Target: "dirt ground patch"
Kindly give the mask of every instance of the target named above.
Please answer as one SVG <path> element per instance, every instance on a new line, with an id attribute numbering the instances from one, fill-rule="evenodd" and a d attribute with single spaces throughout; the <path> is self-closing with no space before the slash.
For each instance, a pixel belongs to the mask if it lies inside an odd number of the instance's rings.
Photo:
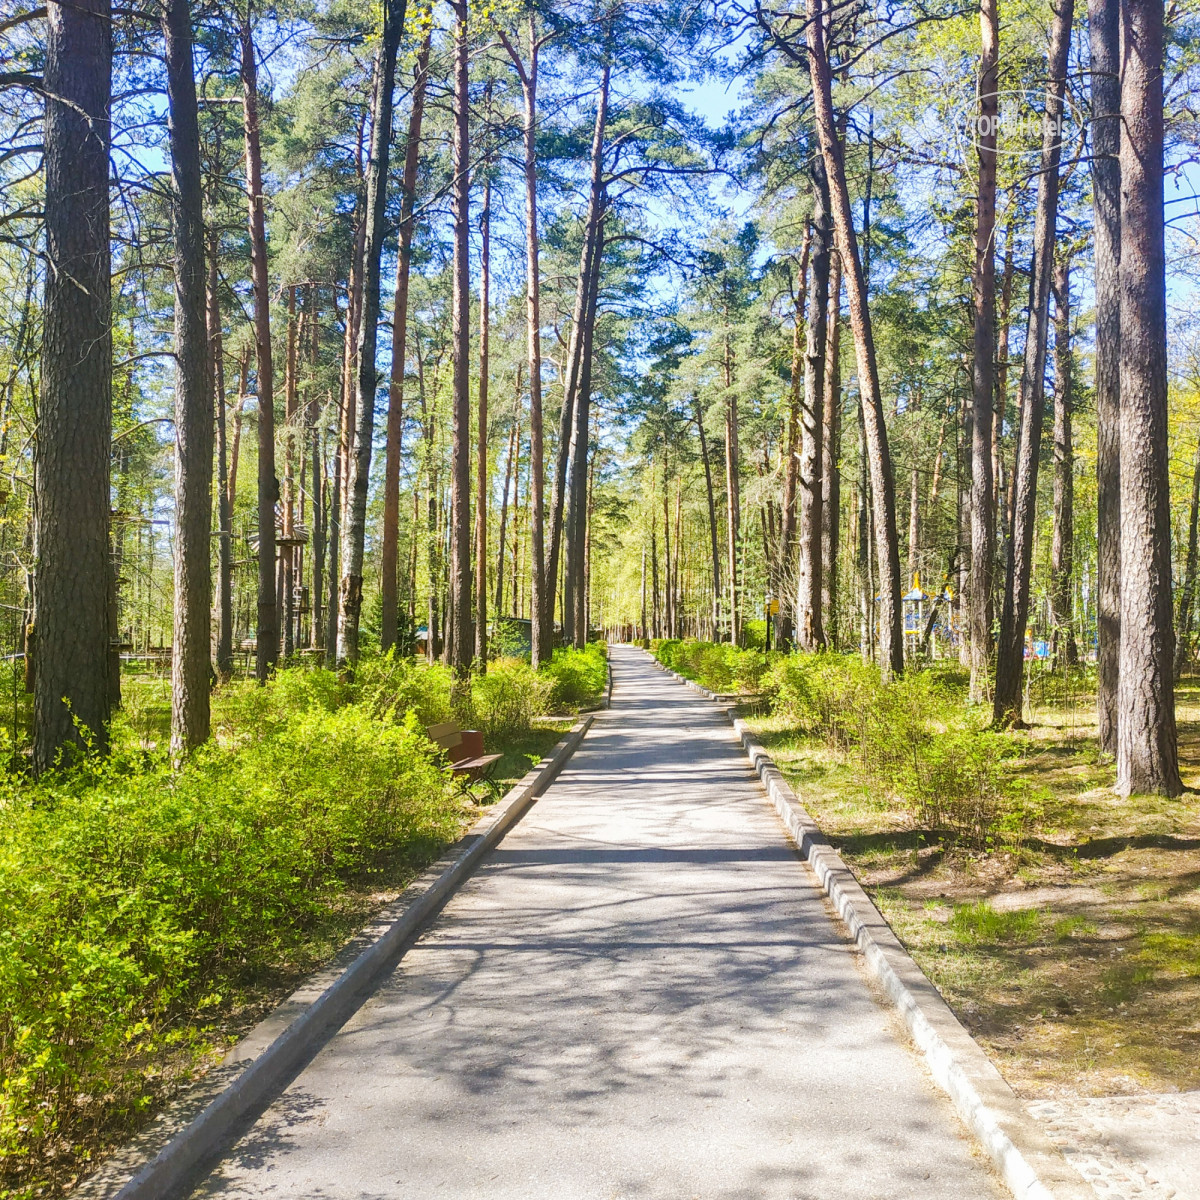
<path id="1" fill-rule="evenodd" d="M 1032 729 L 1011 735 L 1017 753 L 1010 768 L 1028 780 L 1041 801 L 1017 842 L 985 851 L 963 849 L 937 830 L 920 828 L 895 801 L 857 780 L 854 762 L 787 728 L 777 717 L 752 717 L 755 728 L 784 773 L 920 965 L 1019 1093 L 1029 1097 L 1130 1094 L 1200 1088 L 1200 689 L 1189 679 L 1178 693 L 1181 767 L 1188 792 L 1177 802 L 1151 797 L 1118 798 L 1111 790 L 1115 769 L 1097 755 L 1089 695 L 1035 707 Z"/>

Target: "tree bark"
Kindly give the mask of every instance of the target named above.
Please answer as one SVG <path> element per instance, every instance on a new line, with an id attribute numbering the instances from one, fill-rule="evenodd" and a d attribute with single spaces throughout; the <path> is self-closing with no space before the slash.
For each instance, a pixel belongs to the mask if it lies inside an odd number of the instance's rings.
<path id="1" fill-rule="evenodd" d="M 804 376 L 807 287 L 812 239 L 812 222 L 806 222 L 799 265 L 799 275 L 794 300 L 794 317 L 787 431 L 785 449 L 784 482 L 779 562 L 776 585 L 772 591 L 780 603 L 779 640 L 781 648 L 790 645 L 794 635 L 793 603 L 791 593 L 795 555 L 796 517 L 796 503 L 803 380 Z"/>
<path id="2" fill-rule="evenodd" d="M 705 479 L 710 538 L 712 583 L 712 636 L 714 641 L 720 640 L 720 598 L 721 590 L 719 533 L 711 462 L 699 398 L 693 396 L 693 413 L 698 432 Z"/>
<path id="3" fill-rule="evenodd" d="M 381 648 L 385 652 L 394 646 L 397 638 L 398 602 L 399 491 L 402 442 L 409 283 L 411 269 L 416 185 L 432 29 L 426 34 L 418 54 L 405 149 L 398 245 L 385 461 L 383 514 L 381 544 Z"/>
<path id="4" fill-rule="evenodd" d="M 286 663 L 295 651 L 295 568 L 297 547 L 292 544 L 295 534 L 296 495 L 295 450 L 297 404 L 297 362 L 298 330 L 296 300 L 296 288 L 294 284 L 287 287 L 287 324 L 286 329 L 284 466 L 282 527 L 283 543 L 280 549 L 280 591 L 282 599 L 282 652 Z"/>
<path id="5" fill-rule="evenodd" d="M 510 432 L 500 515 L 495 598 L 495 608 L 498 615 L 504 613 L 504 568 L 506 553 L 510 485 L 514 483 L 514 466 L 519 470 L 518 458 L 520 435 L 521 368 L 523 364 L 518 362 L 516 376 L 516 391 L 514 400 L 512 426 Z M 514 493 L 514 510 L 516 506 L 516 498 Z"/>
<path id="6" fill-rule="evenodd" d="M 915 582 L 918 576 L 920 567 L 919 554 L 920 519 L 919 470 L 914 460 L 910 474 L 910 491 L 908 536 L 907 579 Z"/>
<path id="7" fill-rule="evenodd" d="M 470 179 L 468 42 L 467 38 L 468 0 L 455 0 L 453 135 L 453 279 L 452 318 L 453 405 L 451 477 L 450 600 L 452 619 L 449 638 L 449 662 L 460 685 L 469 673 L 474 645 L 471 629 L 470 422 L 470 334 L 469 195 Z"/>
<path id="8" fill-rule="evenodd" d="M 734 645 L 741 645 L 741 618 L 738 593 L 739 578 L 737 557 L 740 520 L 739 485 L 739 453 L 738 398 L 733 386 L 733 369 L 732 350 L 727 332 L 725 339 L 724 355 L 725 409 L 725 444 L 727 531 L 730 642 Z"/>
<path id="9" fill-rule="evenodd" d="M 1061 144 L 1058 130 L 1061 120 L 1074 0 L 1054 0 L 1054 17 L 1047 65 L 1049 82 L 1046 97 L 1030 284 L 1030 296 L 1019 404 L 1021 411 L 1012 531 L 1009 544 L 1004 605 L 998 646 L 993 716 L 998 725 L 1022 724 L 1025 637 L 1028 614 L 1037 489 L 1044 407 L 1044 378 L 1049 304 L 1054 258 Z"/>
<path id="10" fill-rule="evenodd" d="M 175 508 L 171 750 L 178 757 L 207 741 L 210 732 L 211 578 L 210 541 L 212 509 L 213 435 L 213 381 L 208 350 L 205 242 L 198 114 L 192 46 L 191 12 L 188 0 L 167 0 L 162 15 L 167 80 L 168 122 L 172 178 L 172 211 L 175 306 Z"/>
<path id="11" fill-rule="evenodd" d="M 887 436 L 865 278 L 853 224 L 843 158 L 832 108 L 832 83 L 824 30 L 825 0 L 807 0 L 807 36 L 816 125 L 829 183 L 836 242 L 845 278 L 851 326 L 854 332 L 864 432 L 870 472 L 880 599 L 880 668 L 885 678 L 903 671 L 904 657 L 899 558 L 893 469 Z"/>
<path id="12" fill-rule="evenodd" d="M 1176 623 L 1176 644 L 1174 666 L 1174 673 L 1176 680 L 1182 675 L 1191 656 L 1191 637 L 1193 633 L 1198 561 L 1198 534 L 1200 530 L 1200 444 L 1198 444 L 1194 457 L 1191 495 L 1189 511 L 1188 534 L 1183 584 L 1179 596 Z"/>
<path id="13" fill-rule="evenodd" d="M 257 88 L 257 67 L 249 4 L 241 26 L 241 71 L 244 99 L 244 126 L 248 217 L 254 309 L 258 422 L 258 581 L 256 645 L 256 678 L 264 683 L 279 659 L 279 633 L 275 570 L 276 549 L 275 507 L 278 496 L 278 482 L 275 471 L 273 361 L 270 321 L 270 303 Z"/>
<path id="14" fill-rule="evenodd" d="M 538 65 L 541 43 L 536 34 L 535 14 L 528 15 L 529 60 L 523 62 L 515 46 L 505 43 L 522 85 L 524 105 L 523 125 L 526 234 L 526 276 L 527 335 L 530 391 L 530 446 L 528 499 L 530 511 L 530 568 L 531 662 L 535 669 L 551 657 L 553 580 L 544 575 L 544 461 L 541 377 L 539 237 L 538 233 L 536 155 Z"/>
<path id="15" fill-rule="evenodd" d="M 1071 600 L 1073 577 L 1073 483 L 1074 463 L 1072 433 L 1072 353 L 1070 340 L 1069 259 L 1061 253 L 1055 267 L 1054 293 L 1055 299 L 1055 413 L 1053 447 L 1054 474 L 1053 485 L 1053 521 L 1051 559 L 1052 661 L 1074 665 L 1077 661 L 1077 650 L 1071 619 Z"/>
<path id="16" fill-rule="evenodd" d="M 487 661 L 487 508 L 488 486 L 488 410 L 490 243 L 491 180 L 485 176 L 480 224 L 481 248 L 480 321 L 480 350 L 477 407 L 475 548 L 475 632 L 474 657 L 479 671 L 485 672 Z"/>
<path id="17" fill-rule="evenodd" d="M 821 541 L 823 622 L 827 646 L 838 647 L 837 601 L 837 559 L 840 530 L 840 475 L 842 408 L 840 366 L 840 320 L 841 274 L 840 257 L 835 250 L 830 259 L 829 309 L 825 363 L 826 378 L 822 441 L 822 504 Z"/>
<path id="18" fill-rule="evenodd" d="M 1121 602 L 1120 358 L 1121 350 L 1121 217 L 1119 1 L 1115 0 L 1089 0 L 1088 15 L 1091 63 L 1091 106 L 1092 172 L 1095 281 L 1095 351 L 1094 380 L 1097 421 L 1097 498 L 1098 736 L 1101 751 L 1116 755 L 1117 745 Z"/>
<path id="19" fill-rule="evenodd" d="M 1010 320 L 1014 263 L 1012 225 L 1011 219 L 1006 235 L 998 325 L 996 387 L 992 424 L 993 526 L 993 555 L 992 590 L 994 598 L 997 588 L 996 563 L 1005 560 L 1004 529 L 1008 528 L 1010 513 L 1008 498 L 1011 490 L 1004 480 L 1004 463 L 1002 437 L 1007 410 Z"/>
<path id="20" fill-rule="evenodd" d="M 573 644 L 580 649 L 586 641 L 584 578 L 584 563 L 587 528 L 586 519 L 590 426 L 590 405 L 592 386 L 592 360 L 600 274 L 603 252 L 604 203 L 601 197 L 593 236 L 594 246 L 589 267 L 585 321 L 581 342 L 579 379 L 576 390 L 576 409 L 572 432 L 572 442 L 569 466 L 569 491 L 567 520 L 566 589 L 569 627 Z"/>
<path id="21" fill-rule="evenodd" d="M 1172 665 L 1173 655 L 1170 497 L 1168 432 L 1163 160 L 1163 0 L 1125 0 L 1121 8 L 1121 123 L 1120 401 L 1121 625 L 1118 698 L 1117 790 L 1120 794 L 1153 793 L 1174 797 L 1183 791 L 1178 768 Z"/>
<path id="22" fill-rule="evenodd" d="M 998 99 L 998 47 L 999 25 L 997 0 L 980 0 L 981 56 L 979 74 L 979 127 L 977 133 L 979 177 L 975 234 L 973 289 L 974 313 L 972 389 L 971 496 L 971 543 L 969 608 L 970 677 L 969 696 L 971 703 L 983 703 L 988 688 L 992 647 L 992 571 L 994 560 L 995 521 L 993 506 L 992 446 L 994 422 L 995 358 L 995 241 Z"/>
<path id="23" fill-rule="evenodd" d="M 386 229 L 386 190 L 392 134 L 392 115 L 396 60 L 405 17 L 405 0 L 383 0 L 383 26 L 375 83 L 370 158 L 367 166 L 362 311 L 355 366 L 355 405 L 359 424 L 349 462 L 347 518 L 341 587 L 337 653 L 338 661 L 352 669 L 359 661 L 366 513 L 373 442 L 377 378 L 376 352 L 380 303 L 380 261 Z"/>
<path id="24" fill-rule="evenodd" d="M 212 397 L 216 418 L 217 458 L 218 558 L 216 667 L 218 680 L 226 681 L 231 677 L 233 669 L 232 635 L 233 629 L 232 572 L 232 507 L 229 477 L 223 341 L 218 291 L 218 263 L 219 239 L 215 231 L 209 233 L 207 292 L 207 332 L 213 384 Z"/>
<path id="25" fill-rule="evenodd" d="M 111 276 L 109 178 L 112 44 L 110 4 L 104 0 L 81 0 L 69 5 L 52 0 L 48 5 L 45 71 L 45 175 L 46 279 L 44 296 L 41 394 L 35 453 L 36 558 L 32 647 L 34 658 L 34 766 L 39 772 L 53 767 L 65 747 L 90 744 L 100 751 L 107 748 L 110 711 L 110 608 Z"/>
<path id="26" fill-rule="evenodd" d="M 237 486 L 240 450 L 244 410 L 247 392 L 249 365 L 252 351 L 249 344 L 243 350 L 238 363 L 238 372 L 237 395 L 233 412 L 234 429 L 231 443 L 228 488 L 228 494 L 231 519 L 236 507 Z"/>
<path id="27" fill-rule="evenodd" d="M 829 188 L 823 159 L 817 156 L 813 165 L 813 236 L 804 379 L 804 402 L 801 413 L 801 442 L 799 468 L 800 501 L 799 512 L 796 635 L 799 646 L 810 652 L 826 648 L 821 609 L 822 585 L 821 543 L 823 482 L 821 477 L 824 416 L 825 360 L 827 337 L 832 224 L 829 213 Z"/>
<path id="28" fill-rule="evenodd" d="M 581 380 L 584 370 L 584 344 L 587 339 L 592 300 L 593 261 L 596 257 L 601 206 L 603 152 L 609 90 L 610 65 L 605 63 L 594 124 L 590 164 L 589 199 L 585 221 L 566 370 L 563 379 L 563 397 L 550 512 L 550 544 L 547 559 L 547 580 L 557 580 L 568 491 L 568 478 L 575 441 L 574 428 L 580 405 Z M 568 588 L 574 586 L 570 570 L 566 574 Z M 564 625 L 573 623 L 573 617 L 565 614 Z M 553 587 L 549 584 L 551 605 L 553 609 Z"/>

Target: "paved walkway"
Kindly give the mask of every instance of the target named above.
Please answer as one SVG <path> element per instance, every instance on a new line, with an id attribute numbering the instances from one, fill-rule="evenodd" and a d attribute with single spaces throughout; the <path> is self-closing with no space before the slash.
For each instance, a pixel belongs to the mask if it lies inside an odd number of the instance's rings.
<path id="1" fill-rule="evenodd" d="M 499 847 L 375 994 L 241 1141 L 197 1194 L 219 1197 L 501 1200 L 913 1200 L 997 1198 L 1006 1194 L 876 999 L 780 826 L 724 717 L 634 649 L 615 647 L 613 710 L 602 715 L 560 778 Z"/>

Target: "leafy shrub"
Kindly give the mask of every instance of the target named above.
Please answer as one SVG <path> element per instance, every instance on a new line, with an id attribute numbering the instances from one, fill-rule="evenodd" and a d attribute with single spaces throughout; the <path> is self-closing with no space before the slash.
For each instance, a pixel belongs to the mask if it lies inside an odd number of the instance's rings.
<path id="1" fill-rule="evenodd" d="M 652 643 L 651 650 L 663 665 L 713 691 L 726 692 L 733 690 L 748 693 L 758 691 L 769 662 L 776 656 L 755 649 L 744 650 L 727 643 L 711 643 L 688 639 L 662 639 Z"/>
<path id="2" fill-rule="evenodd" d="M 533 669 L 524 659 L 496 659 L 489 665 L 487 673 L 472 677 L 469 696 L 458 716 L 461 721 L 482 730 L 486 738 L 501 739 L 527 733 L 532 727 L 534 718 L 546 711 L 554 684 L 551 677 Z"/>
<path id="3" fill-rule="evenodd" d="M 331 709 L 337 682 L 324 672 L 302 680 L 281 671 L 278 681 L 225 707 L 230 749 L 208 745 L 174 774 L 162 757 L 150 761 L 131 738 L 118 736 L 114 756 L 32 784 L 9 777 L 0 778 L 0 1165 L 20 1196 L 41 1188 L 46 1164 L 69 1158 L 70 1148 L 117 1129 L 162 1087 L 156 1065 L 166 1048 L 203 1049 L 203 1013 L 300 954 L 348 880 L 398 857 L 422 865 L 458 832 L 460 816 L 435 752 L 415 717 L 378 716 L 362 702 Z M 234 709 L 261 724 L 240 728 L 229 715 Z M 284 704 L 303 703 L 282 722 Z"/>
<path id="4" fill-rule="evenodd" d="M 793 721 L 807 733 L 824 741 L 833 749 L 846 751 L 861 741 L 868 723 L 868 715 L 882 686 L 877 667 L 855 655 L 795 653 L 777 658 L 767 677 L 767 687 L 774 692 L 774 710 Z"/>
<path id="5" fill-rule="evenodd" d="M 574 712 L 583 706 L 596 704 L 602 699 L 607 688 L 608 669 L 605 644 L 591 641 L 583 649 L 567 648 L 556 650 L 550 662 L 543 667 L 543 671 L 553 682 L 549 701 L 552 709 L 561 712 Z"/>
<path id="6" fill-rule="evenodd" d="M 451 695 L 452 671 L 440 662 L 430 663 L 422 658 L 410 658 L 391 653 L 360 661 L 356 674 L 357 696 L 380 715 L 389 714 L 398 718 L 410 711 L 415 712 L 421 724 L 427 726 L 450 720 L 451 714 Z"/>
<path id="7" fill-rule="evenodd" d="M 962 707 L 964 683 L 958 668 L 911 672 L 885 685 L 876 666 L 855 655 L 795 653 L 771 663 L 766 681 L 774 696 L 774 710 L 835 751 L 856 759 L 866 783 L 905 808 L 922 827 L 943 830 L 980 846 L 997 838 L 1016 843 L 1038 812 L 1039 800 L 1023 781 L 1013 779 L 1005 764 L 1014 752 L 1010 738 L 985 728 L 978 713 Z"/>

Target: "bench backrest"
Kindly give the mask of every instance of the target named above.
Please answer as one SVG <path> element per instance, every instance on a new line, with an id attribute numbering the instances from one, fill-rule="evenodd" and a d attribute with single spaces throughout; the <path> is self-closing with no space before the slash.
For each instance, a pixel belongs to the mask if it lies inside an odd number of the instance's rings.
<path id="1" fill-rule="evenodd" d="M 460 727 L 456 722 L 451 721 L 433 725 L 427 728 L 427 736 L 444 750 L 451 763 L 456 763 L 466 758 L 473 757 L 475 753 L 471 748 L 470 743 L 466 740 Z"/>

